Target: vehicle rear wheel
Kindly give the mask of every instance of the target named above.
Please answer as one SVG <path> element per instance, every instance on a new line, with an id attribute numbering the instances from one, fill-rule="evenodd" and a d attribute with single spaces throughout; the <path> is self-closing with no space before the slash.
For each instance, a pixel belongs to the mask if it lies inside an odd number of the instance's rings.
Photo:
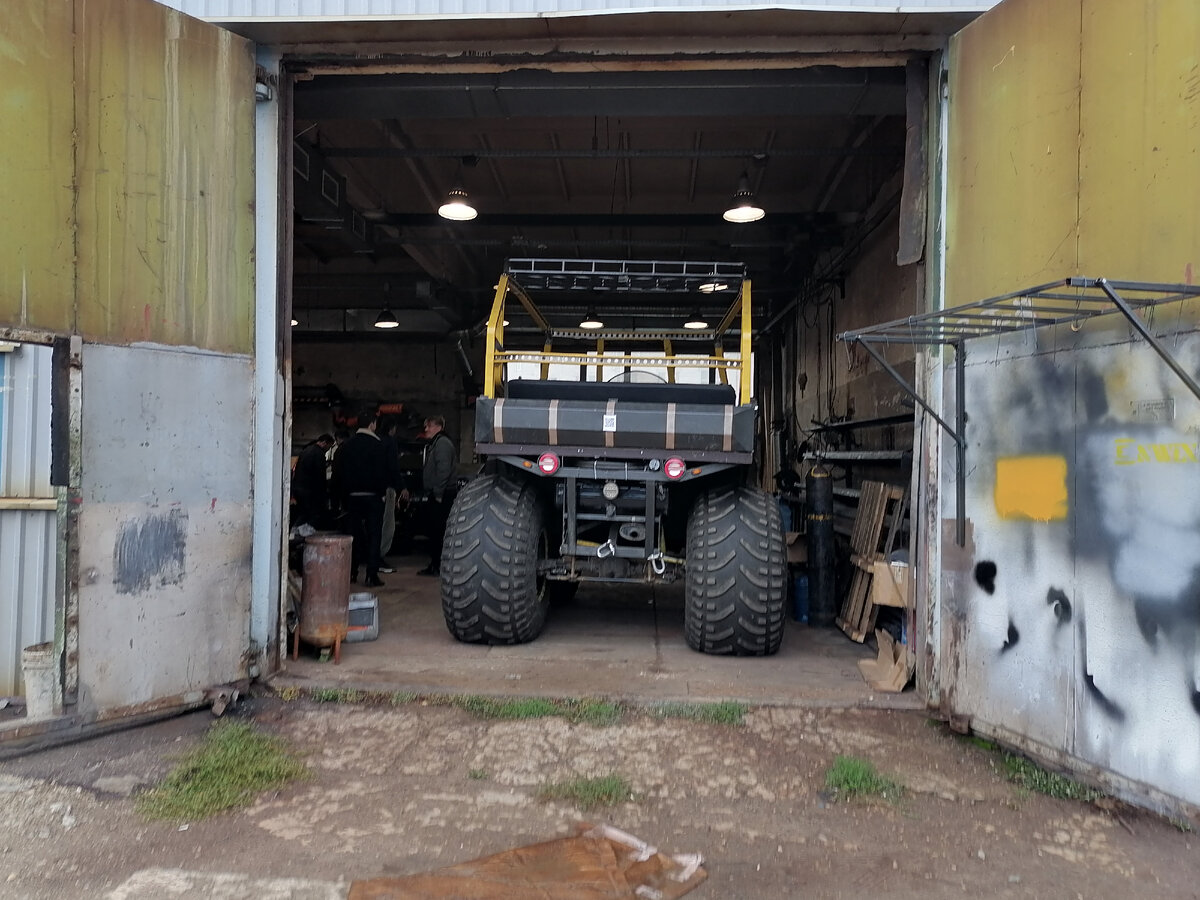
<path id="1" fill-rule="evenodd" d="M 784 628 L 787 566 L 785 538 L 778 505 L 766 492 L 742 487 L 708 491 L 697 500 L 688 519 L 685 595 L 685 635 L 689 647 L 708 654 L 771 655 L 779 650 Z"/>
<path id="2" fill-rule="evenodd" d="M 541 506 L 532 485 L 489 474 L 466 484 L 453 503 L 445 532 L 441 565 L 442 606 L 447 628 L 459 641 L 474 643 L 513 644 L 531 641 L 541 634 L 548 608 L 544 579 L 538 577 L 538 560 L 546 551 L 546 537 Z"/>

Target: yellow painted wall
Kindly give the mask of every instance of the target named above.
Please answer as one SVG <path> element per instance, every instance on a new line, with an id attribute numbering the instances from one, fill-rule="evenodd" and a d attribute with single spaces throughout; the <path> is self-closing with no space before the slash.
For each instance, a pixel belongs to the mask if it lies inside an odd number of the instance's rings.
<path id="1" fill-rule="evenodd" d="M 5 166 L 0 171 L 6 198 L 15 211 L 0 228 L 22 230 L 18 242 L 0 244 L 0 325 L 27 325 L 57 331 L 75 330 L 89 340 L 121 343 L 145 341 L 242 353 L 253 350 L 253 189 L 253 55 L 249 42 L 146 0 L 7 0 L 0 32 L 0 106 L 21 101 L 12 84 L 29 84 L 34 91 L 31 136 L 0 150 L 0 164 L 8 154 L 47 160 L 26 180 Z M 54 27 L 37 28 L 39 18 Z"/>
<path id="2" fill-rule="evenodd" d="M 35 0 L 6 0 L 0 13 L 0 122 L 4 123 L 0 149 L 0 324 L 69 332 L 72 324 L 74 287 L 72 213 L 73 197 L 72 102 L 71 4 Z"/>
<path id="3" fill-rule="evenodd" d="M 1193 0 L 1006 0 L 953 38 L 950 51 L 947 252 L 947 305 L 957 305 L 1073 275 L 1167 282 L 1195 281 L 1200 275 L 1200 6 Z"/>

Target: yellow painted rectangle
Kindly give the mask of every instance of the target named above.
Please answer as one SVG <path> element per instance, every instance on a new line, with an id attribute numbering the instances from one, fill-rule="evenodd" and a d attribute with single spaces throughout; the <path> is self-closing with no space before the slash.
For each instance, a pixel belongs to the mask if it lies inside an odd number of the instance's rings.
<path id="1" fill-rule="evenodd" d="M 0 141 L 0 325 L 69 332 L 73 321 L 74 285 L 72 211 L 73 154 L 72 31 L 72 4 L 42 0 L 5 0 L 0 6 L 0 121 L 4 136 Z"/>
<path id="2" fill-rule="evenodd" d="M 997 515 L 1004 519 L 1019 519 L 1046 522 L 1065 519 L 1068 513 L 1067 472 L 1066 460 L 1060 456 L 1024 456 L 997 458 L 994 498 Z"/>
<path id="3" fill-rule="evenodd" d="M 90 339 L 119 342 L 146 341 L 249 354 L 253 349 L 254 181 L 254 61 L 250 44 L 242 38 L 146 0 L 79 0 L 75 3 L 78 146 L 78 330 Z"/>

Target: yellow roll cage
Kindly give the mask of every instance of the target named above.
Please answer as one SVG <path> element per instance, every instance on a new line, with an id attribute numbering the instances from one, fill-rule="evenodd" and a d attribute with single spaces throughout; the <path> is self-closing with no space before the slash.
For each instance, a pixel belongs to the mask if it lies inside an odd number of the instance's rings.
<path id="1" fill-rule="evenodd" d="M 741 267 L 714 263 L 662 263 L 595 260 L 510 260 L 499 280 L 486 328 L 486 353 L 484 375 L 484 397 L 495 398 L 498 388 L 506 383 L 505 368 L 509 363 L 539 363 L 542 378 L 547 379 L 551 364 L 603 367 L 607 365 L 666 367 L 668 383 L 674 383 L 677 368 L 699 368 L 709 370 L 720 383 L 735 384 L 731 376 L 737 375 L 738 403 L 748 404 L 751 392 L 751 281 L 740 273 Z M 735 298 L 715 328 L 685 331 L 660 329 L 633 330 L 609 328 L 554 328 L 532 298 L 521 280 L 536 281 L 552 289 L 604 281 L 607 290 L 652 279 L 678 286 L 677 294 L 714 277 L 713 273 L 738 282 Z M 505 344 L 506 306 L 513 297 L 542 335 L 542 349 L 508 349 Z M 660 344 L 661 352 L 608 358 L 603 357 L 606 342 Z M 711 341 L 712 355 L 675 355 L 674 346 L 677 341 Z M 596 351 L 555 350 L 554 341 L 593 342 Z M 738 358 L 725 357 L 726 342 L 736 322 L 738 326 Z"/>

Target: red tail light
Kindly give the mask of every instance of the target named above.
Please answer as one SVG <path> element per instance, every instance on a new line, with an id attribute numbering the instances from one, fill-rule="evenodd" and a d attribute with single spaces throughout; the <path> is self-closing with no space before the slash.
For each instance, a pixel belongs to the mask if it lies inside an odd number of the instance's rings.
<path id="1" fill-rule="evenodd" d="M 558 469 L 560 465 L 560 461 L 557 455 L 550 452 L 546 452 L 541 455 L 538 460 L 538 468 L 543 474 L 550 475 L 554 474 Z"/>
<path id="2" fill-rule="evenodd" d="M 664 471 L 667 477 L 672 480 L 676 480 L 683 476 L 686 468 L 684 461 L 677 457 L 673 457 L 666 460 L 664 464 Z"/>

